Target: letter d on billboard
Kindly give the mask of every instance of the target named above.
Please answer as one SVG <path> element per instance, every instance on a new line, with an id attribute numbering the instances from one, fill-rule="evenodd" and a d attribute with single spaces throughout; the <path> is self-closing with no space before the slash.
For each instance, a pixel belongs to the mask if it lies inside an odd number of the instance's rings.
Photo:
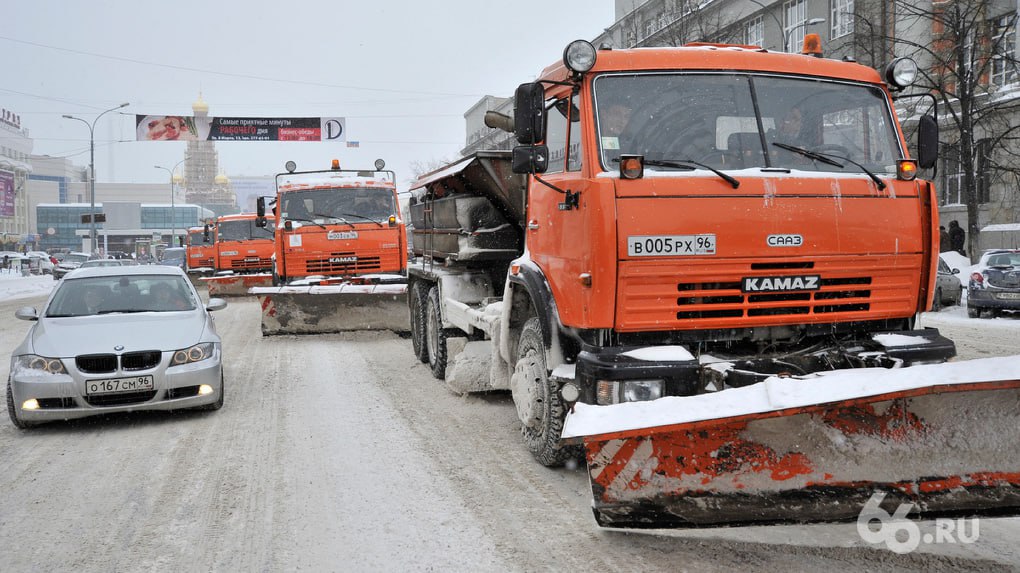
<path id="1" fill-rule="evenodd" d="M 345 118 L 341 117 L 324 118 L 321 118 L 321 133 L 322 141 L 334 141 L 341 142 L 346 140 L 346 133 Z"/>

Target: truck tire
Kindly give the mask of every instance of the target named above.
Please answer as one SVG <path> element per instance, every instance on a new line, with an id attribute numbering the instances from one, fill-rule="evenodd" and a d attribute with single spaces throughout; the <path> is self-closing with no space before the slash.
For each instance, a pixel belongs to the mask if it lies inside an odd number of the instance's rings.
<path id="1" fill-rule="evenodd" d="M 423 363 L 429 363 L 429 355 L 426 337 L 426 312 L 428 292 L 428 284 L 423 281 L 416 281 L 408 292 L 408 302 L 410 317 L 411 336 L 413 351 L 416 357 Z"/>
<path id="2" fill-rule="evenodd" d="M 555 383 L 550 378 L 546 363 L 546 353 L 539 317 L 531 317 L 523 326 L 518 343 L 517 360 L 511 382 L 511 388 L 528 388 L 527 395 L 531 397 L 531 403 L 518 405 L 518 412 L 528 412 L 529 422 L 522 422 L 522 433 L 527 448 L 538 462 L 547 467 L 557 467 L 578 456 L 579 452 L 576 446 L 560 447 L 559 443 L 566 412 Z"/>
<path id="3" fill-rule="evenodd" d="M 426 337 L 425 341 L 426 351 L 428 355 L 428 363 L 435 378 L 445 381 L 445 372 L 447 364 L 447 337 L 441 322 L 439 287 L 433 286 L 429 291 L 427 298 L 425 324 Z"/>

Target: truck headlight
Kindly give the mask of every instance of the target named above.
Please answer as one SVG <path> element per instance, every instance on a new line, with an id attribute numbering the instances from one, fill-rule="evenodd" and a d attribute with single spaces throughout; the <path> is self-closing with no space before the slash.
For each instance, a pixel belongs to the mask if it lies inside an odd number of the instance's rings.
<path id="1" fill-rule="evenodd" d="M 616 404 L 626 402 L 649 401 L 663 397 L 664 380 L 660 379 L 651 380 L 632 380 L 618 381 L 598 380 L 597 385 L 597 394 L 596 401 L 600 405 Z"/>

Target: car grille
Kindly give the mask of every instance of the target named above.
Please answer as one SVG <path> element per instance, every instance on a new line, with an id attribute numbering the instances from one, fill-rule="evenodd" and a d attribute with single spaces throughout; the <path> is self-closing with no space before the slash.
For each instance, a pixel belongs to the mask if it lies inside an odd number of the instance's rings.
<path id="1" fill-rule="evenodd" d="M 153 368 L 159 364 L 162 356 L 161 351 L 146 351 L 126 353 L 121 357 L 121 365 L 124 370 L 141 370 Z"/>
<path id="2" fill-rule="evenodd" d="M 121 405 L 145 402 L 151 400 L 156 394 L 156 390 L 151 391 L 146 391 L 126 393 L 122 393 L 98 395 L 85 397 L 86 401 L 91 405 L 96 406 L 108 406 Z"/>
<path id="3" fill-rule="evenodd" d="M 97 354 L 95 355 L 81 355 L 76 357 L 75 362 L 79 371 L 86 373 L 99 373 L 114 372 L 117 367 L 117 357 L 113 354 Z"/>
<path id="4" fill-rule="evenodd" d="M 117 371 L 118 357 L 114 354 L 97 354 L 93 355 L 81 355 L 76 357 L 75 362 L 78 370 L 84 373 L 108 373 Z M 162 352 L 155 350 L 126 353 L 120 357 L 120 365 L 123 370 L 141 370 L 153 368 L 159 364 L 162 357 Z"/>

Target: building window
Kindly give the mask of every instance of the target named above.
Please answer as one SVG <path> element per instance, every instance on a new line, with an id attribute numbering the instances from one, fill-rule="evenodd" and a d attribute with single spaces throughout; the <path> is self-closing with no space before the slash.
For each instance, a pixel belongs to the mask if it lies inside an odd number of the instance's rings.
<path id="1" fill-rule="evenodd" d="M 847 35 L 852 34 L 854 30 L 854 0 L 831 0 L 831 20 L 832 24 L 831 33 L 831 38 L 836 38 Z"/>
<path id="2" fill-rule="evenodd" d="M 941 188 L 941 205 L 967 204 L 964 186 L 964 170 L 961 164 L 959 145 L 946 145 L 943 150 L 943 163 Z M 991 147 L 988 140 L 981 140 L 975 145 L 976 177 L 976 185 L 977 203 L 982 204 L 990 202 L 990 192 L 991 180 L 990 159 Z"/>
<path id="3" fill-rule="evenodd" d="M 992 23 L 993 38 L 992 43 L 994 51 L 991 57 L 991 83 L 996 86 L 1004 86 L 1015 83 L 1018 79 L 1016 43 L 1016 12 L 994 19 Z"/>
<path id="4" fill-rule="evenodd" d="M 784 3 L 784 10 L 785 20 L 784 37 L 786 43 L 785 52 L 791 52 L 797 51 L 801 43 L 794 32 L 800 31 L 806 27 L 806 10 L 807 0 L 795 0 Z"/>
<path id="5" fill-rule="evenodd" d="M 745 26 L 744 33 L 744 44 L 755 46 L 764 47 L 764 34 L 763 19 L 761 15 L 748 21 Z"/>

